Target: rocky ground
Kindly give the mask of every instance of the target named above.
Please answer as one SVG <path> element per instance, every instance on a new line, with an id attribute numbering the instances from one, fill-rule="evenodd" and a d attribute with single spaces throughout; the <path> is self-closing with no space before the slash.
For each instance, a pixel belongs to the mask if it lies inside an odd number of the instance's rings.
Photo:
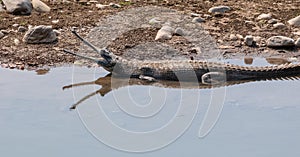
<path id="1" fill-rule="evenodd" d="M 77 1 L 69 0 L 46 0 L 42 1 L 50 8 L 44 7 L 39 7 L 35 4 L 31 13 L 24 15 L 17 15 L 20 13 L 9 13 L 7 8 L 3 8 L 5 0 L 0 0 L 1 5 L 0 8 L 0 62 L 1 66 L 6 68 L 29 69 L 35 69 L 42 68 L 46 66 L 55 66 L 73 63 L 75 59 L 73 56 L 67 55 L 61 52 L 62 48 L 78 51 L 80 48 L 80 42 L 68 31 L 75 26 L 82 36 L 86 36 L 93 28 L 99 25 L 99 21 L 109 15 L 111 15 L 129 8 L 150 5 L 161 6 L 174 9 L 186 14 L 194 18 L 194 22 L 200 23 L 202 27 L 206 29 L 215 40 L 224 58 L 275 57 L 285 58 L 289 61 L 300 60 L 300 52 L 298 47 L 300 47 L 300 17 L 297 19 L 300 14 L 300 0 L 263 0 L 234 0 L 232 1 L 222 0 L 123 0 L 119 1 L 115 0 L 81 0 Z M 31 34 L 28 29 L 41 25 L 52 26 L 57 40 L 32 43 L 28 40 L 33 38 L 24 38 L 25 34 Z M 145 36 L 145 31 L 133 32 L 134 36 L 129 34 L 127 39 L 133 38 L 138 39 Z M 148 32 L 149 36 L 154 38 L 157 33 Z M 115 43 L 124 43 L 127 37 L 123 37 L 124 41 L 119 40 Z M 120 50 L 120 45 L 115 45 L 115 50 Z M 48 35 L 54 37 L 53 32 L 49 32 Z M 212 7 L 227 6 L 219 8 Z M 37 0 L 31 0 L 36 3 Z"/>

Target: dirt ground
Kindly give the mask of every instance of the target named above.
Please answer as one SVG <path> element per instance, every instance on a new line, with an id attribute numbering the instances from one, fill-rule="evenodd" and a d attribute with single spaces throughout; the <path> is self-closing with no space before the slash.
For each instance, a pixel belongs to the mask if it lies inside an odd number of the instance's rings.
<path id="1" fill-rule="evenodd" d="M 160 6 L 171 8 L 187 14 L 197 13 L 206 20 L 202 25 L 210 34 L 214 38 L 215 38 L 224 58 L 264 57 L 269 57 L 296 58 L 299 62 L 300 52 L 298 48 L 286 49 L 273 49 L 266 47 L 265 40 L 272 36 L 281 35 L 293 38 L 295 40 L 300 37 L 300 29 L 298 28 L 289 26 L 286 22 L 290 19 L 300 15 L 300 0 L 236 0 L 231 1 L 225 0 L 132 0 L 129 2 L 113 0 L 97 0 L 102 4 L 117 3 L 121 5 L 121 8 L 106 7 L 105 9 L 99 9 L 95 7 L 96 3 L 86 4 L 88 3 L 70 1 L 70 3 L 64 3 L 60 0 L 44 0 L 45 3 L 51 7 L 50 13 L 40 13 L 33 11 L 31 15 L 27 16 L 16 16 L 4 12 L 0 12 L 0 30 L 8 30 L 9 32 L 4 38 L 0 39 L 0 62 L 1 66 L 6 68 L 29 69 L 40 69 L 40 68 L 57 66 L 74 63 L 75 57 L 62 53 L 62 48 L 78 51 L 80 48 L 80 42 L 68 31 L 75 26 L 82 36 L 86 36 L 90 30 L 98 25 L 100 19 L 129 8 L 151 5 Z M 21 41 L 25 33 L 17 31 L 18 27 L 13 27 L 14 23 L 20 26 L 50 25 L 61 32 L 58 38 L 58 42 L 53 44 L 26 44 Z M 255 47 L 249 47 L 244 44 L 243 39 L 233 39 L 229 36 L 238 34 L 244 37 L 247 35 L 260 36 L 263 40 Z M 259 21 L 255 18 L 262 13 L 272 13 L 272 17 L 287 25 L 281 29 L 274 29 L 272 24 L 267 21 Z M 232 10 L 223 14 L 213 14 L 208 13 L 208 9 L 214 6 L 218 6 L 223 5 L 230 6 Z M 129 42 L 128 37 L 138 39 L 144 36 L 138 31 L 127 37 L 122 38 Z M 120 45 L 113 48 L 116 53 L 122 48 Z M 52 23 L 53 20 L 59 20 L 59 23 Z M 154 35 L 153 32 L 148 32 L 150 37 Z M 20 42 L 18 44 L 14 43 L 17 38 Z M 120 40 L 115 43 L 125 43 Z M 132 47 L 132 43 L 126 43 Z"/>

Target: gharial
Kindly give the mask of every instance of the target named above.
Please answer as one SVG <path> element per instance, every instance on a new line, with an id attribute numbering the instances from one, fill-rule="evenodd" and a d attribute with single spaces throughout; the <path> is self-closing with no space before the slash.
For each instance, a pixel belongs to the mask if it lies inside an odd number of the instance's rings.
<path id="1" fill-rule="evenodd" d="M 205 84 L 210 84 L 223 82 L 230 81 L 245 80 L 266 79 L 272 79 L 288 77 L 297 77 L 300 73 L 300 64 L 292 64 L 292 63 L 275 66 L 252 67 L 242 66 L 235 65 L 215 62 L 211 62 L 198 60 L 169 60 L 153 61 L 147 60 L 143 61 L 134 59 L 130 60 L 121 57 L 114 54 L 106 49 L 107 48 L 99 49 L 97 48 L 89 42 L 84 39 L 74 30 L 71 32 L 76 35 L 82 42 L 92 48 L 96 52 L 100 54 L 101 58 L 97 58 L 86 56 L 81 55 L 68 50 L 64 50 L 64 52 L 90 60 L 94 61 L 105 69 L 110 72 L 115 76 L 120 77 L 127 77 L 143 79 L 151 81 L 159 80 L 180 81 L 192 81 L 196 80 Z"/>

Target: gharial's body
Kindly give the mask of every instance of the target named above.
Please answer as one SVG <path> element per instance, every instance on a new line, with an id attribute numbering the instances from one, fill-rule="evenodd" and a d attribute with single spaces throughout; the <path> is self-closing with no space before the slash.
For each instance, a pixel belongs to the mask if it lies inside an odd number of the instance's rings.
<path id="1" fill-rule="evenodd" d="M 203 83 L 212 83 L 217 82 L 243 80 L 266 79 L 290 77 L 300 75 L 300 64 L 287 64 L 276 66 L 254 67 L 249 67 L 215 62 L 211 62 L 196 60 L 173 60 L 151 61 L 144 61 L 132 59 L 132 60 L 125 59 L 119 56 L 117 56 L 105 49 L 99 50 L 92 45 L 88 42 L 83 39 L 75 32 L 73 32 L 78 38 L 91 47 L 100 54 L 102 58 L 100 59 L 84 56 L 65 50 L 64 51 L 71 54 L 95 61 L 101 66 L 108 71 L 117 76 L 122 76 L 136 78 L 147 79 L 152 78 L 151 80 L 157 79 L 161 80 L 184 81 L 200 81 Z"/>

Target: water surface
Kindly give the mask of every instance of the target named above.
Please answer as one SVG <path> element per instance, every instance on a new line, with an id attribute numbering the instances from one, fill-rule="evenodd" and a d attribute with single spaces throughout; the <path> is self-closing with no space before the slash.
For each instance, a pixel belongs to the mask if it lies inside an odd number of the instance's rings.
<path id="1" fill-rule="evenodd" d="M 0 150 L 1 156 L 108 156 L 150 156 L 225 156 L 262 157 L 271 156 L 275 157 L 288 156 L 299 156 L 300 136 L 300 113 L 299 98 L 300 81 L 276 81 L 254 82 L 226 87 L 224 106 L 216 124 L 209 134 L 202 138 L 198 137 L 199 130 L 209 105 L 213 89 L 186 89 L 186 91 L 199 92 L 200 96 L 200 101 L 196 115 L 191 125 L 181 137 L 171 144 L 159 150 L 146 153 L 129 153 L 114 149 L 98 141 L 85 127 L 76 110 L 69 111 L 69 107 L 76 101 L 88 94 L 102 87 L 95 85 L 80 87 L 74 89 L 62 90 L 62 86 L 81 81 L 92 81 L 107 73 L 101 69 L 73 67 L 53 68 L 46 75 L 37 75 L 33 72 L 23 72 L 5 69 L 0 69 L 1 76 L 0 81 L 0 116 L 1 133 L 0 138 Z M 181 90 L 179 89 L 135 85 L 114 90 L 103 97 L 98 94 L 85 101 L 78 107 L 78 111 L 87 110 L 94 105 L 102 107 L 108 117 L 119 127 L 135 131 L 148 131 L 162 126 L 173 118 L 180 103 Z M 134 101 L 146 106 L 150 102 L 149 91 L 160 93 L 165 100 L 164 106 L 155 114 L 148 118 L 140 118 L 124 113 L 114 96 L 124 90 L 130 91 Z M 89 115 L 94 118 L 100 115 Z M 185 117 L 185 115 L 179 115 L 178 118 Z M 127 104 L 131 102 L 121 102 Z M 101 123 L 98 124 L 101 129 Z"/>

